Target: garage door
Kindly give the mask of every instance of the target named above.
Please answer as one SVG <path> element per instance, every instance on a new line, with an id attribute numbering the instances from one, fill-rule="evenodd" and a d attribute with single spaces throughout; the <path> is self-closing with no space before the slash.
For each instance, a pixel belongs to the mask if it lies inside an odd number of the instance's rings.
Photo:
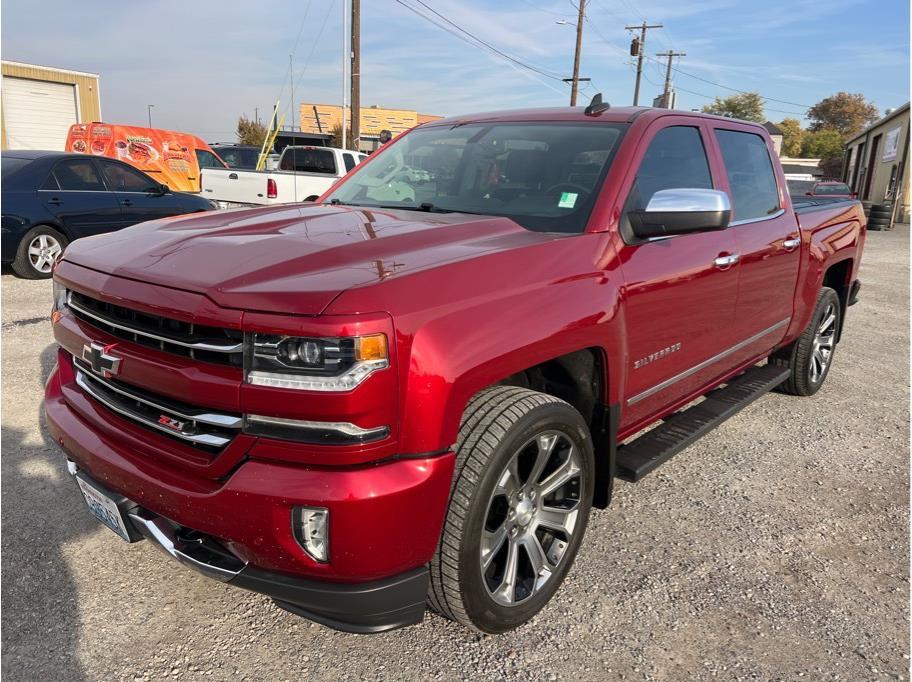
<path id="1" fill-rule="evenodd" d="M 2 105 L 7 142 L 10 149 L 34 149 L 63 151 L 69 127 L 77 122 L 75 86 L 71 85 L 4 76 L 2 84 Z"/>

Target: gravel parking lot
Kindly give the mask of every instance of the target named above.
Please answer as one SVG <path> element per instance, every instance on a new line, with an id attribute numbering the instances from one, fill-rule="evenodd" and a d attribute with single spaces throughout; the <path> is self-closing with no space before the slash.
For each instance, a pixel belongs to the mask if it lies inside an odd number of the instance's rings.
<path id="1" fill-rule="evenodd" d="M 92 519 L 41 421 L 42 386 L 54 359 L 49 320 L 51 284 L 2 276 L 2 672 L 9 679 L 93 680 L 182 678 L 235 679 L 648 679 L 906 679 L 909 663 L 909 227 L 868 235 L 861 301 L 852 310 L 825 389 L 811 400 L 769 394 L 636 486 L 619 482 L 611 509 L 595 513 L 573 572 L 552 603 L 530 624 L 502 637 L 478 637 L 432 614 L 415 627 L 373 637 L 336 633 L 281 611 L 263 597 L 218 584 L 177 566 L 148 543 L 127 545 Z"/>

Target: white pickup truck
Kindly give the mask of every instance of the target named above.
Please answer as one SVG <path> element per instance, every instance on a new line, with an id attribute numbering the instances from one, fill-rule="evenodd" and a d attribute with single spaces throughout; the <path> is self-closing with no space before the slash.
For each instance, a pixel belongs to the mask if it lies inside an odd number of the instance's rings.
<path id="1" fill-rule="evenodd" d="M 201 194 L 223 208 L 252 205 L 266 205 L 311 200 L 321 195 L 334 183 L 366 158 L 366 154 L 335 148 L 307 146 L 288 146 L 283 149 L 278 164 L 278 170 L 268 171 L 244 170 L 233 168 L 204 168 L 201 177 Z"/>

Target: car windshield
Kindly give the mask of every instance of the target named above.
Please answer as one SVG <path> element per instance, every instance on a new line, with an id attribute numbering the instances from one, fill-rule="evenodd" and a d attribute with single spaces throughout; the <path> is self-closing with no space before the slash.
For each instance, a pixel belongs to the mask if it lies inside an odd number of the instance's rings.
<path id="1" fill-rule="evenodd" d="M 249 148 L 223 147 L 212 147 L 230 168 L 252 169 L 256 168 L 258 158 L 259 154 L 258 150 Z"/>
<path id="2" fill-rule="evenodd" d="M 0 168 L 0 176 L 4 180 L 20 169 L 29 164 L 31 160 L 14 157 L 3 156 L 0 160 L 2 168 Z"/>
<path id="3" fill-rule="evenodd" d="M 823 196 L 828 195 L 848 195 L 852 192 L 846 184 L 838 183 L 833 184 L 817 184 L 814 190 L 814 194 Z"/>
<path id="4" fill-rule="evenodd" d="M 352 205 L 443 212 L 460 212 L 509 217 L 527 229 L 546 232 L 580 233 L 584 230 L 604 176 L 626 125 L 592 122 L 555 123 L 479 123 L 419 128 L 409 133 L 363 166 L 356 167 L 348 181 L 327 197 L 327 201 Z"/>

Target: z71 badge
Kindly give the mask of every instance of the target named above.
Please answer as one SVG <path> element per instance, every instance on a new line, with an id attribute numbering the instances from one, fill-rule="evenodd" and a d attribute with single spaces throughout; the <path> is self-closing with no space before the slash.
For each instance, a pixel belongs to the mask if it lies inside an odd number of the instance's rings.
<path id="1" fill-rule="evenodd" d="M 177 420 L 167 415 L 161 415 L 158 420 L 159 424 L 173 431 L 182 432 L 187 422 Z"/>
<path id="2" fill-rule="evenodd" d="M 643 358 L 634 361 L 633 365 L 634 369 L 638 369 L 672 353 L 680 350 L 682 345 L 680 341 L 667 347 L 653 353 Z"/>

